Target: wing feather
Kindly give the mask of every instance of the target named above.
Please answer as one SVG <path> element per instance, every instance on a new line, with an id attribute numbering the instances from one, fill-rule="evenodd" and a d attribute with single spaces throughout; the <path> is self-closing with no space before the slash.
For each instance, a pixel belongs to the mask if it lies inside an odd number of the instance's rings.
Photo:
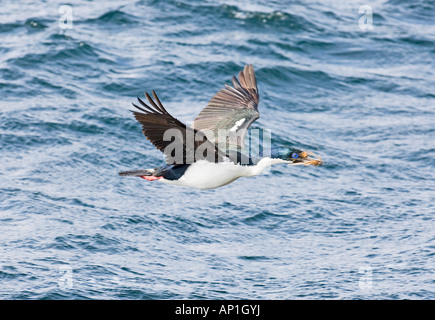
<path id="1" fill-rule="evenodd" d="M 208 104 L 195 119 L 193 126 L 196 130 L 204 131 L 208 136 L 212 135 L 217 144 L 225 142 L 231 148 L 243 149 L 245 136 L 247 130 L 252 123 L 260 117 L 258 110 L 259 96 L 255 73 L 252 65 L 246 65 L 243 70 L 239 74 L 239 78 L 233 76 L 231 80 L 233 87 L 226 84 L 224 88 L 214 95 Z"/>
<path id="2" fill-rule="evenodd" d="M 208 140 L 205 134 L 200 131 L 187 126 L 169 114 L 162 104 L 154 91 L 152 93 L 153 98 L 147 93 L 144 94 L 150 104 L 145 103 L 142 99 L 137 98 L 140 105 L 132 104 L 138 110 L 132 110 L 135 118 L 142 126 L 142 132 L 153 145 L 165 155 L 167 164 L 181 164 L 190 163 L 204 159 L 209 161 L 218 162 L 223 160 L 225 156 L 214 144 Z M 172 139 L 165 139 L 165 133 L 172 128 L 176 134 L 168 134 Z M 200 146 L 204 152 L 196 152 Z M 187 140 L 192 138 L 192 142 Z M 177 150 L 182 152 L 177 154 Z"/>

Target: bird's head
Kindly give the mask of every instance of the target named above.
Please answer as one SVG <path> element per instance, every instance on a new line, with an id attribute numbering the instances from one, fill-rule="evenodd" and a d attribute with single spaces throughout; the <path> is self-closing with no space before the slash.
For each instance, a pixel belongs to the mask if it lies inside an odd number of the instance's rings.
<path id="1" fill-rule="evenodd" d="M 291 165 L 304 165 L 306 166 L 311 165 L 316 166 L 323 165 L 323 160 L 318 156 L 310 152 L 305 151 L 294 148 L 288 147 L 279 147 L 281 148 L 272 149 L 272 158 L 278 158 L 283 160 L 287 163 Z"/>

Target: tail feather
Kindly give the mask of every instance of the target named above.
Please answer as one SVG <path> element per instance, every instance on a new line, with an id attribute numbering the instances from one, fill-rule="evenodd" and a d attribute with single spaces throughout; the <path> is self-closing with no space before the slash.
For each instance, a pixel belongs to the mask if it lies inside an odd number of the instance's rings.
<path id="1" fill-rule="evenodd" d="M 119 176 L 139 176 L 137 177 L 144 176 L 152 176 L 155 172 L 155 170 L 153 169 L 141 169 L 139 170 L 131 170 L 119 172 Z"/>

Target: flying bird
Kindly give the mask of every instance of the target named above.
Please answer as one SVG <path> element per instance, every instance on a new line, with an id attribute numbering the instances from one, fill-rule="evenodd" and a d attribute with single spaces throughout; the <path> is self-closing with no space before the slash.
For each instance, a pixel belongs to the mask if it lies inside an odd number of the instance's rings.
<path id="1" fill-rule="evenodd" d="M 282 163 L 294 165 L 311 165 L 316 166 L 324 164 L 321 158 L 309 152 L 290 147 L 271 148 L 267 156 L 262 150 L 256 156 L 246 152 L 244 146 L 246 133 L 250 125 L 261 116 L 258 111 L 259 99 L 259 93 L 254 70 L 252 65 L 246 65 L 237 77 L 232 77 L 232 86 L 227 85 L 216 94 L 212 98 L 208 104 L 199 114 L 194 121 L 192 127 L 185 125 L 167 112 L 156 93 L 152 90 L 152 97 L 145 93 L 148 104 L 138 97 L 138 104 L 133 104 L 136 110 L 131 110 L 135 118 L 142 126 L 142 132 L 153 145 L 165 155 L 165 163 L 157 168 L 133 170 L 119 172 L 119 176 L 135 176 L 150 181 L 156 180 L 168 184 L 177 185 L 201 189 L 211 189 L 226 185 L 241 177 L 252 177 L 258 175 L 271 165 Z"/>

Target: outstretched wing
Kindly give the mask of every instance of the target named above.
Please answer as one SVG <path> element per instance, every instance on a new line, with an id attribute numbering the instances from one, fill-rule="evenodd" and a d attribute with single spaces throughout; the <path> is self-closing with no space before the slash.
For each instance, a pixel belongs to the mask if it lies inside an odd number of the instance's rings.
<path id="1" fill-rule="evenodd" d="M 260 117 L 258 110 L 259 96 L 254 70 L 252 65 L 245 65 L 244 70 L 239 73 L 239 80 L 234 75 L 232 78 L 232 83 L 234 87 L 227 85 L 217 93 L 195 119 L 193 125 L 195 129 L 203 131 L 211 141 L 218 143 L 226 143 L 232 148 L 241 149 L 244 145 L 244 140 L 247 130 L 252 123 Z"/>
<path id="2" fill-rule="evenodd" d="M 224 155 L 219 151 L 215 145 L 208 140 L 204 133 L 198 130 L 189 127 L 170 115 L 165 109 L 154 91 L 152 91 L 154 101 L 148 93 L 144 93 L 150 105 L 148 105 L 138 97 L 138 101 L 141 106 L 134 104 L 132 105 L 139 110 L 132 111 L 136 120 L 142 125 L 142 132 L 153 145 L 159 150 L 164 153 L 167 164 L 186 164 L 205 159 L 211 162 L 218 162 L 223 160 Z"/>

